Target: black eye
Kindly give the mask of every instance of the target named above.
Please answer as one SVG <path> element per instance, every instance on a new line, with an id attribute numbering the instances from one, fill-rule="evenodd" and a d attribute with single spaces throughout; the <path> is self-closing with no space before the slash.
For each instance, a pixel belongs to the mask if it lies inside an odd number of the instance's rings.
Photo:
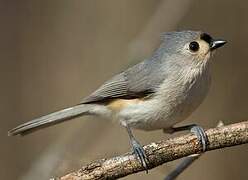
<path id="1" fill-rule="evenodd" d="M 199 49 L 199 44 L 195 41 L 191 42 L 189 45 L 189 49 L 194 52 L 198 51 Z"/>

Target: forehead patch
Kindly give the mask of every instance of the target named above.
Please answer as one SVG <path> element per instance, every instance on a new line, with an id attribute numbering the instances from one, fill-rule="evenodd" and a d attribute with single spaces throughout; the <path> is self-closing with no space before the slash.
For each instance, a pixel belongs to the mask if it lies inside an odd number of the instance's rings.
<path id="1" fill-rule="evenodd" d="M 202 33 L 200 37 L 200 39 L 201 39 L 208 43 L 209 45 L 212 41 L 212 37 L 208 34 L 206 33 Z"/>

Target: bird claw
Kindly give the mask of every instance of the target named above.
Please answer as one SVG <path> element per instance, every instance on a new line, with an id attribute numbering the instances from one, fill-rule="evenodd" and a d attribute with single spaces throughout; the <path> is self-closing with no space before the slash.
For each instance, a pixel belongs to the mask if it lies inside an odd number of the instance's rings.
<path id="1" fill-rule="evenodd" d="M 195 125 L 189 130 L 196 135 L 198 140 L 199 140 L 202 145 L 202 151 L 205 152 L 207 148 L 207 146 L 208 140 L 205 132 L 202 127 L 198 126 L 199 125 Z"/>
<path id="2" fill-rule="evenodd" d="M 203 128 L 195 124 L 191 124 L 191 125 L 182 126 L 178 127 L 172 127 L 171 131 L 177 132 L 178 131 L 191 130 L 189 131 L 196 135 L 198 140 L 199 140 L 202 145 L 202 151 L 205 152 L 207 148 L 208 140 L 207 135 L 206 137 L 206 133 L 205 133 Z M 166 131 L 164 130 L 166 133 L 167 131 L 166 129 Z"/>
<path id="3" fill-rule="evenodd" d="M 132 140 L 132 146 L 133 152 L 138 160 L 139 160 L 141 164 L 145 169 L 147 174 L 148 172 L 148 164 L 149 162 L 145 152 L 143 148 L 136 140 Z"/>

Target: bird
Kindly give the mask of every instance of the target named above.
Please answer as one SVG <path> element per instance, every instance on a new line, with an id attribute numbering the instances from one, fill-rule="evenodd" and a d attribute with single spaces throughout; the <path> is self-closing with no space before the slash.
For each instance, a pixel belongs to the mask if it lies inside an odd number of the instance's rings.
<path id="1" fill-rule="evenodd" d="M 215 39 L 207 33 L 200 31 L 184 30 L 180 31 L 166 32 L 161 34 L 161 42 L 158 48 L 154 52 L 151 57 L 146 59 L 114 76 L 108 80 L 95 91 L 74 106 L 34 119 L 18 126 L 8 131 L 8 136 L 21 135 L 25 135 L 37 130 L 85 115 L 92 115 L 115 120 L 120 123 L 120 125 L 126 129 L 133 152 L 141 164 L 145 169 L 149 168 L 149 161 L 143 147 L 135 137 L 133 133 L 133 129 L 137 129 L 149 131 L 162 129 L 166 133 L 171 133 L 183 130 L 189 130 L 195 134 L 202 145 L 203 152 L 205 151 L 207 143 L 207 138 L 203 128 L 195 124 L 188 125 L 179 127 L 175 127 L 176 124 L 184 120 L 192 114 L 203 101 L 207 94 L 211 83 L 211 57 L 214 51 L 227 43 L 222 39 Z"/>

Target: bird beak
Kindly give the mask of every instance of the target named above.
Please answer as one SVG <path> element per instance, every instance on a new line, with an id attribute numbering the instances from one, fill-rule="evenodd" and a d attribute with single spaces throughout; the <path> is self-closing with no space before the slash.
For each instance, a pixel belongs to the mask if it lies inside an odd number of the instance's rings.
<path id="1" fill-rule="evenodd" d="M 219 39 L 213 40 L 215 39 L 213 39 L 210 44 L 210 47 L 211 51 L 216 49 L 222 46 L 227 43 L 227 41 Z"/>

